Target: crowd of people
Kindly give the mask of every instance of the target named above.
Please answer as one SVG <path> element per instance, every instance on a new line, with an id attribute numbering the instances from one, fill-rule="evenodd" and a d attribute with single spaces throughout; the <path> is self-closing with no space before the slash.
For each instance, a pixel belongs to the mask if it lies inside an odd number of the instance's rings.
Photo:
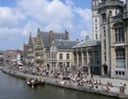
<path id="1" fill-rule="evenodd" d="M 7 68 L 14 72 L 17 71 L 29 74 L 42 76 L 43 77 L 48 77 L 54 79 L 56 79 L 56 83 L 62 85 L 70 84 L 71 85 L 75 84 L 79 87 L 85 88 L 88 89 L 93 89 L 99 91 L 97 90 L 105 92 L 110 92 L 113 87 L 115 87 L 112 82 L 109 81 L 105 84 L 102 83 L 102 81 L 97 79 L 93 77 L 93 75 L 90 76 L 89 74 L 81 71 L 66 71 L 68 70 L 60 71 L 60 70 L 56 68 L 57 69 L 48 69 L 46 66 L 42 67 L 33 67 L 25 66 L 21 68 L 22 67 L 16 66 L 7 66 Z M 119 91 L 120 93 L 124 93 L 125 92 L 126 84 L 122 85 L 121 82 L 119 86 Z"/>

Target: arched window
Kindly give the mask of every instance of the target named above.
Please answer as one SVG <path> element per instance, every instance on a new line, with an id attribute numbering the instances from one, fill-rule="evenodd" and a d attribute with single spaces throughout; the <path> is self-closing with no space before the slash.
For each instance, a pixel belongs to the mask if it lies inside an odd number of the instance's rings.
<path id="1" fill-rule="evenodd" d="M 125 49 L 123 48 L 117 48 L 116 51 L 116 67 L 119 68 L 125 68 Z"/>
<path id="2" fill-rule="evenodd" d="M 102 15 L 102 21 L 103 23 L 106 22 L 106 14 L 104 12 Z"/>
<path id="3" fill-rule="evenodd" d="M 123 43 L 125 40 L 124 25 L 122 22 L 119 22 L 113 25 L 113 26 L 115 30 L 115 42 L 118 43 Z"/>
<path id="4" fill-rule="evenodd" d="M 116 43 L 121 43 L 125 41 L 124 34 L 124 28 L 122 27 L 117 27 L 119 28 L 115 28 L 115 33 Z"/>

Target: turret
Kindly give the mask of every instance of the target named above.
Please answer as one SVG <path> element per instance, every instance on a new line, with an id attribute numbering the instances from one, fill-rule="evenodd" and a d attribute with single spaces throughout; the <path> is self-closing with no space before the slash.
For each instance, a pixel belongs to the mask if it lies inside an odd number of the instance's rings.
<path id="1" fill-rule="evenodd" d="M 99 0 L 92 0 L 92 8 L 93 12 L 94 10 L 98 10 L 98 8 Z"/>
<path id="2" fill-rule="evenodd" d="M 96 39 L 100 39 L 100 24 L 99 26 L 100 20 L 98 11 L 99 1 L 100 0 L 92 0 L 92 28 L 93 38 Z"/>
<path id="3" fill-rule="evenodd" d="M 128 15 L 128 0 L 126 0 L 126 7 L 127 17 Z"/>

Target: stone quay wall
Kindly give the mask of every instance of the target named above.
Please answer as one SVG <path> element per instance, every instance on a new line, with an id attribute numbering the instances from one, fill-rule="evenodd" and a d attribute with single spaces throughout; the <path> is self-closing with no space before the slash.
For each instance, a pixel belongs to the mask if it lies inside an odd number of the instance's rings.
<path id="1" fill-rule="evenodd" d="M 60 87 L 66 88 L 70 89 L 75 90 L 86 92 L 97 94 L 98 94 L 106 96 L 115 97 L 119 98 L 128 99 L 128 95 L 125 93 L 117 93 L 117 91 L 111 90 L 113 91 L 106 92 L 98 89 L 88 88 L 80 86 L 79 86 L 76 84 L 70 84 L 69 82 L 65 84 L 59 84 L 57 83 L 55 78 L 44 77 L 30 74 L 26 74 L 21 72 L 12 71 L 5 68 L 2 68 L 2 72 L 3 72 L 10 75 L 20 78 L 24 79 L 29 78 L 33 78 L 42 79 L 46 82 L 44 83 L 47 84 Z M 100 85 L 100 87 L 104 86 L 105 85 Z"/>

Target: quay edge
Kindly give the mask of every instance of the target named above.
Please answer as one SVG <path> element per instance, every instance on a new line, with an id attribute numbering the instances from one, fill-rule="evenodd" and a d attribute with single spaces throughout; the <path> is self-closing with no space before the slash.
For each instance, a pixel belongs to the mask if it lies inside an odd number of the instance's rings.
<path id="1" fill-rule="evenodd" d="M 85 88 L 75 85 L 61 85 L 56 83 L 56 80 L 51 78 L 38 76 L 29 74 L 25 74 L 20 72 L 13 72 L 9 70 L 5 69 L 7 68 L 3 68 L 1 69 L 2 71 L 3 72 L 12 76 L 13 76 L 24 79 L 29 78 L 31 78 L 44 79 L 45 83 L 46 84 L 55 86 L 65 88 L 79 91 L 91 93 L 96 94 L 102 95 L 110 97 L 114 97 L 124 99 L 128 99 L 128 95 L 124 93 L 119 93 L 121 94 L 114 92 L 104 92 L 100 90 L 89 89 Z"/>

